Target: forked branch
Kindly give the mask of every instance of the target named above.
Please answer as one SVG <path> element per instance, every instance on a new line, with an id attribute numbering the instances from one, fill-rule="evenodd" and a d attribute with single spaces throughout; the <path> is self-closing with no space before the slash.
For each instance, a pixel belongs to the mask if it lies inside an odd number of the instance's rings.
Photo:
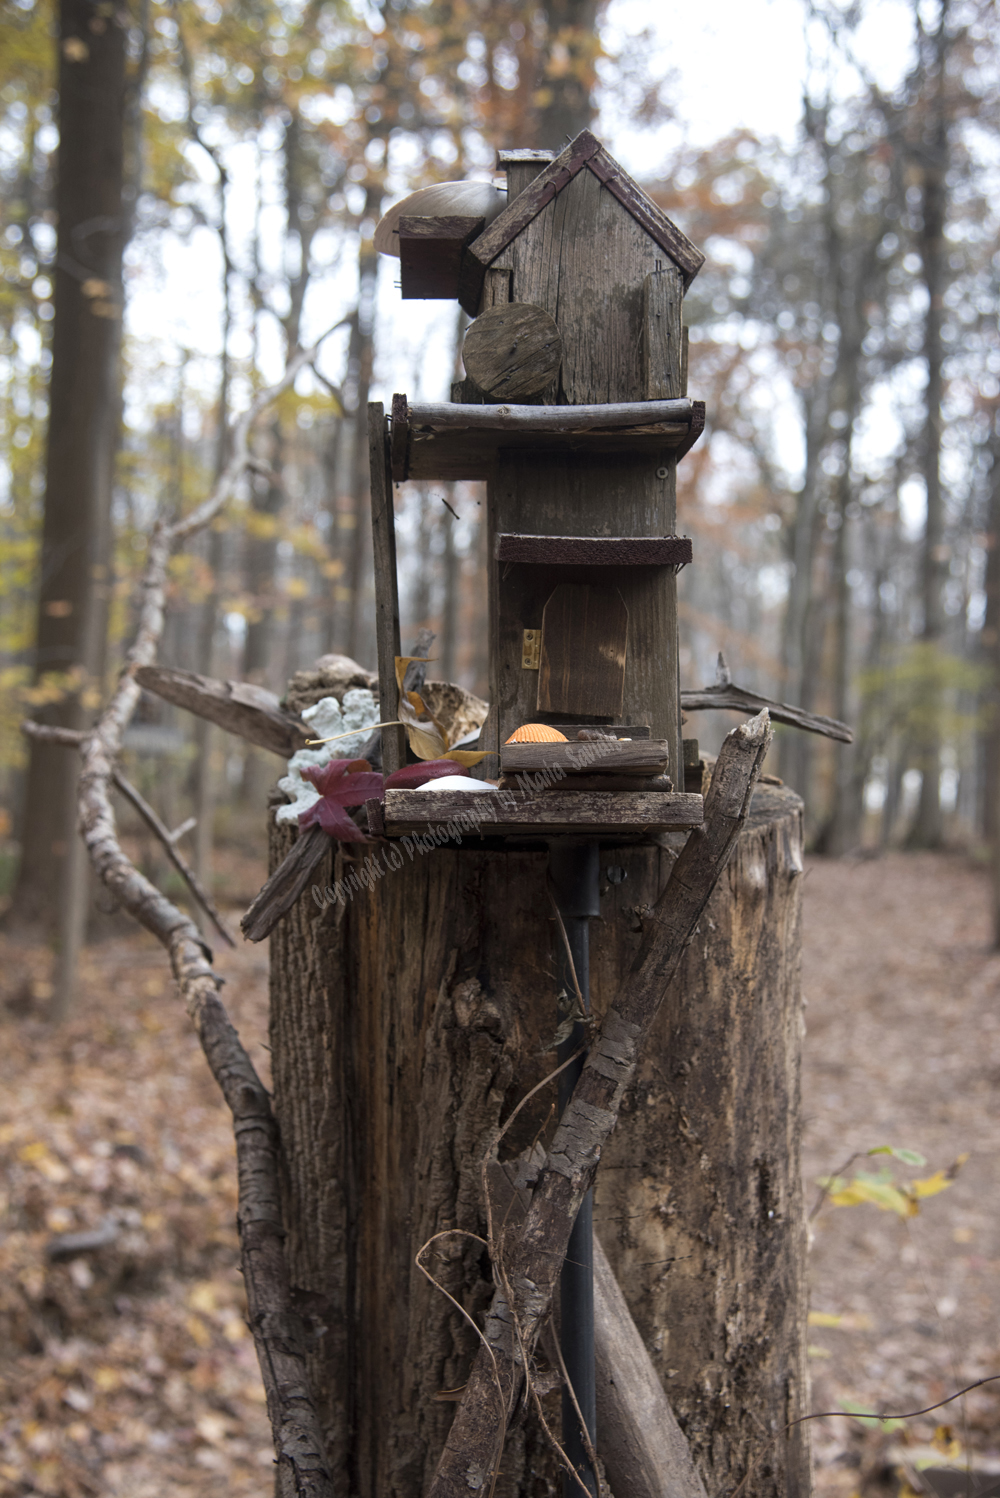
<path id="1" fill-rule="evenodd" d="M 141 607 L 137 633 L 110 701 L 80 745 L 79 826 L 94 869 L 117 901 L 163 944 L 211 1070 L 233 1115 L 239 1187 L 238 1225 L 249 1316 L 267 1399 L 277 1461 L 277 1492 L 284 1498 L 331 1498 L 333 1488 L 307 1372 L 303 1326 L 294 1308 L 284 1251 L 279 1186 L 279 1139 L 268 1096 L 220 1000 L 210 952 L 190 917 L 163 895 L 128 859 L 120 844 L 111 799 L 124 733 L 141 693 L 136 672 L 154 664 L 163 629 L 168 560 L 174 547 L 210 523 L 230 500 L 250 460 L 249 441 L 253 422 L 294 380 L 299 370 L 314 357 L 319 344 L 291 358 L 281 381 L 259 394 L 233 429 L 230 461 L 211 495 L 190 514 L 170 523 L 160 520 L 154 525 L 141 581 Z"/>

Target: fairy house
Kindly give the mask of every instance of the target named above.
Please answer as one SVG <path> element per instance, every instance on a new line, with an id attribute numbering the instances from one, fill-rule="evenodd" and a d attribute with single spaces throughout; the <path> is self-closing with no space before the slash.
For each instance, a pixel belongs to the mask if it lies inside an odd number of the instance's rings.
<path id="1" fill-rule="evenodd" d="M 573 739 L 581 728 L 602 728 L 620 739 L 649 741 L 645 753 L 623 745 L 612 765 L 625 776 L 616 807 L 591 808 L 597 825 L 649 824 L 651 805 L 626 799 L 656 781 L 655 819 L 686 826 L 698 811 L 683 798 L 675 575 L 692 556 L 690 542 L 675 535 L 676 465 L 704 427 L 704 406 L 687 398 L 682 296 L 705 258 L 586 130 L 559 155 L 536 151 L 502 151 L 507 203 L 494 217 L 485 198 L 469 213 L 419 214 L 420 193 L 395 211 L 391 233 L 398 238 L 403 296 L 455 297 L 474 318 L 465 336 L 466 379 L 453 388 L 451 403 L 417 404 L 397 394 L 387 421 L 379 407 L 372 410 L 373 495 L 383 700 L 391 700 L 398 637 L 391 486 L 407 478 L 488 480 L 490 713 L 479 744 L 500 759 L 500 769 L 543 767 L 553 752 L 505 748 L 510 735 L 527 721 L 552 725 Z M 465 184 L 456 184 L 456 207 L 469 207 Z"/>
<path id="2" fill-rule="evenodd" d="M 705 837 L 661 836 L 705 821 L 702 797 L 683 790 L 675 574 L 692 550 L 675 532 L 675 467 L 703 428 L 704 408 L 687 397 L 682 300 L 702 256 L 586 132 L 560 153 L 502 152 L 506 199 L 485 184 L 436 185 L 391 210 L 375 235 L 399 254 L 403 296 L 457 298 L 472 318 L 464 343 L 465 376 L 446 402 L 369 405 L 380 717 L 405 716 L 395 555 L 394 488 L 405 479 L 487 481 L 490 713 L 480 735 L 487 784 L 387 786 L 367 801 L 368 848 L 274 819 L 270 831 L 276 918 L 271 921 L 273 1089 L 289 1203 L 288 1265 L 295 1303 L 310 1319 L 309 1361 L 337 1494 L 396 1495 L 555 1491 L 558 1478 L 545 1423 L 520 1400 L 522 1353 L 510 1330 L 521 1305 L 532 1337 L 559 1284 L 559 1358 L 575 1396 L 561 1395 L 567 1493 L 599 1493 L 595 1448 L 616 1494 L 640 1498 L 737 1490 L 753 1471 L 773 1498 L 808 1492 L 805 1259 L 797 1133 L 799 1020 L 798 959 L 801 805 L 791 792 L 769 786 L 739 838 L 769 733 L 763 716 L 726 741 L 711 791 Z M 388 721 L 381 729 L 382 770 L 396 772 L 407 754 L 403 728 Z M 528 724 L 563 738 L 507 742 Z M 519 1426 L 505 1446 L 509 1393 Z M 534 1187 L 526 1221 L 520 1193 Z M 588 1026 L 591 980 L 597 1029 Z"/>

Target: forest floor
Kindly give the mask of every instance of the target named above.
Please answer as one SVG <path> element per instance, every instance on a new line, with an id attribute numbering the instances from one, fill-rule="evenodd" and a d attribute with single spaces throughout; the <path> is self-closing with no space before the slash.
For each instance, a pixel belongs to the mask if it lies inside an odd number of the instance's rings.
<path id="1" fill-rule="evenodd" d="M 919 1214 L 906 1218 L 873 1205 L 823 1206 L 812 1221 L 810 1361 L 813 1411 L 844 1408 L 902 1414 L 938 1402 L 968 1383 L 1000 1372 L 1000 955 L 989 949 L 988 877 L 962 855 L 892 855 L 876 860 L 811 861 L 804 890 L 804 991 L 807 1001 L 803 1094 L 806 1201 L 815 1207 L 820 1177 L 889 1168 L 898 1184 L 930 1179 L 967 1155 L 947 1191 L 921 1200 Z M 893 1474 L 917 1488 L 921 1467 L 970 1464 L 983 1473 L 1000 1474 L 1000 1387 L 997 1381 L 921 1419 L 891 1426 L 840 1418 L 813 1423 L 817 1486 L 826 1495 L 876 1491 Z M 882 1155 L 841 1170 L 850 1155 L 886 1145 L 920 1152 L 928 1164 L 914 1168 Z"/>
<path id="2" fill-rule="evenodd" d="M 234 1225 L 233 1151 L 229 1122 L 154 942 L 140 934 L 106 939 L 84 954 L 79 1005 L 72 1021 L 54 1035 L 43 1020 L 51 975 L 44 950 L 0 936 L 0 1494 L 12 1498 L 202 1498 L 221 1491 L 234 1498 L 271 1492 L 269 1430 L 242 1298 Z M 873 1205 L 823 1206 L 812 1223 L 812 1409 L 912 1410 L 945 1397 L 961 1385 L 1000 1369 L 1000 1032 L 1000 955 L 989 952 L 986 876 L 961 856 L 892 855 L 873 861 L 811 861 L 806 875 L 804 981 L 808 1003 L 804 1095 L 806 1200 L 816 1201 L 816 1178 L 839 1169 L 852 1153 L 887 1144 L 919 1152 L 929 1163 L 917 1169 L 887 1157 L 856 1161 L 846 1173 L 888 1165 L 900 1183 L 926 1177 L 969 1154 L 953 1182 L 907 1220 Z M 971 1456 L 979 1468 L 1000 1470 L 1000 1384 L 993 1384 L 933 1415 L 890 1429 L 843 1417 L 813 1423 L 817 1488 L 830 1498 L 918 1483 L 920 1466 Z M 266 1076 L 266 951 L 242 945 L 217 957 L 227 1004 L 255 1062 Z M 101 1228 L 111 1241 L 95 1252 L 53 1260 L 63 1234 Z M 261 871 L 249 865 L 229 871 L 241 891 L 255 889 Z"/>

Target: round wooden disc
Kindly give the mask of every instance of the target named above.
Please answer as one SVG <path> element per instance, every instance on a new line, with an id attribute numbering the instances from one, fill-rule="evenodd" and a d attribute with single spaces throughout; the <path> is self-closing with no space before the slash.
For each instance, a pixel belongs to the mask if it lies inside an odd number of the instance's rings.
<path id="1" fill-rule="evenodd" d="M 555 320 L 542 307 L 524 303 L 498 304 L 483 312 L 469 327 L 464 339 L 463 356 L 467 374 L 488 395 L 515 400 L 521 397 L 539 394 L 558 373 L 562 356 L 561 338 Z"/>

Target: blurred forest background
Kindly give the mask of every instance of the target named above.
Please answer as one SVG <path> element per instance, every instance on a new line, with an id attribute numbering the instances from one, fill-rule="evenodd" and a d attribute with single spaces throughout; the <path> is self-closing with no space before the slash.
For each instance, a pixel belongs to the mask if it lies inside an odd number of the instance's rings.
<path id="1" fill-rule="evenodd" d="M 222 520 L 173 564 L 162 663 L 261 683 L 281 694 L 291 673 L 334 650 L 375 665 L 366 403 L 398 391 L 447 399 L 462 331 L 455 305 L 399 303 L 395 263 L 373 254 L 374 222 L 399 195 L 431 181 L 492 177 L 497 148 L 561 145 L 591 123 L 615 153 L 618 139 L 661 141 L 677 80 L 640 24 L 614 28 L 603 0 L 245 0 L 244 4 L 4 0 L 0 8 L 0 779 L 4 901 L 9 922 L 52 928 L 74 864 L 73 754 L 21 738 L 22 716 L 82 727 L 106 694 L 135 623 L 135 586 L 153 516 L 192 509 L 226 463 L 226 423 L 326 326 L 339 328 L 255 433 L 257 466 Z M 879 84 L 856 45 L 867 3 L 802 0 L 809 59 L 798 139 L 787 143 L 739 129 L 705 146 L 685 144 L 683 129 L 624 163 L 710 258 L 687 296 L 691 394 L 708 402 L 707 432 L 681 467 L 679 531 L 695 538 L 695 564 L 681 576 L 683 686 L 710 684 L 720 648 L 739 684 L 854 724 L 852 749 L 779 729 L 774 769 L 805 796 L 815 849 L 996 844 L 1000 790 L 1000 336 L 997 324 L 1000 127 L 996 9 L 988 0 L 913 0 L 895 5 L 896 86 Z M 190 854 L 205 882 L 221 879 L 229 849 L 260 852 L 274 760 L 149 697 L 127 735 L 129 774 L 172 828 L 194 816 Z M 405 647 L 422 625 L 437 632 L 435 675 L 486 694 L 483 495 L 475 485 L 404 485 L 396 491 Z M 74 155 L 83 110 L 99 112 L 100 153 Z M 701 714 L 687 729 L 709 743 L 724 729 Z M 162 879 L 162 853 L 149 844 L 145 870 Z"/>

